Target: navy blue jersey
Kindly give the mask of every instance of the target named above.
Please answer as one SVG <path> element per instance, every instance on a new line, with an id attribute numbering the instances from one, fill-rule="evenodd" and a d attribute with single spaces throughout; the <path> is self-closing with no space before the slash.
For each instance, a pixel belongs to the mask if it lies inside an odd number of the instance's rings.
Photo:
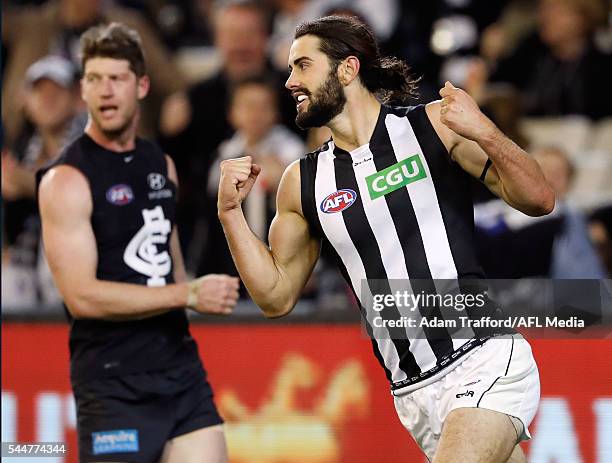
<path id="1" fill-rule="evenodd" d="M 86 133 L 66 148 L 59 159 L 39 172 L 38 179 L 50 168 L 59 165 L 69 165 L 79 170 L 88 180 L 93 207 L 91 222 L 96 241 L 98 259 L 96 271 L 97 279 L 150 286 L 161 286 L 173 283 L 173 264 L 170 251 L 170 240 L 175 218 L 176 185 L 167 177 L 167 163 L 164 155 L 154 143 L 138 138 L 134 150 L 123 152 L 110 151 L 96 144 Z M 120 321 L 108 321 L 96 319 L 72 319 L 70 337 L 71 375 L 74 382 L 166 368 L 190 362 L 198 362 L 197 347 L 188 330 L 188 322 L 184 310 L 174 310 L 161 315 L 140 320 Z"/>

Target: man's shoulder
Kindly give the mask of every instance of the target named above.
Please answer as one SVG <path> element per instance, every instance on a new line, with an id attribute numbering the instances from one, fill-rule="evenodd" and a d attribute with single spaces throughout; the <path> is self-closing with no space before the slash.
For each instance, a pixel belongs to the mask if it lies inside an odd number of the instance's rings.
<path id="1" fill-rule="evenodd" d="M 67 164 L 61 164 L 50 167 L 47 171 L 42 172 L 37 182 L 39 198 L 47 198 L 52 199 L 55 204 L 64 204 L 71 203 L 73 199 L 77 199 L 88 198 L 89 187 L 89 183 L 83 172 L 71 165 Z"/>
<path id="2" fill-rule="evenodd" d="M 44 175 L 51 170 L 64 165 L 70 166 L 79 170 L 79 168 L 86 158 L 83 153 L 83 142 L 86 135 L 81 135 L 65 146 L 61 151 L 58 157 L 48 162 L 39 169 L 36 173 L 36 185 L 39 186 Z"/>

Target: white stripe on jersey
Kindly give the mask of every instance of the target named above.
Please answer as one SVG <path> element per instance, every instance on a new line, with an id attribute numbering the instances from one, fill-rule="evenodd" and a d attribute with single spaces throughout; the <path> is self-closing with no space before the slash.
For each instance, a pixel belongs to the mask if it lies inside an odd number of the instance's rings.
<path id="1" fill-rule="evenodd" d="M 435 280 L 457 280 L 458 274 L 454 259 L 451 252 L 449 239 L 443 219 L 429 166 L 410 123 L 407 117 L 399 117 L 393 114 L 387 114 L 385 123 L 393 149 L 398 162 L 418 153 L 420 156 L 427 175 L 424 179 L 406 186 L 418 224 L 419 230 L 427 232 L 420 232 L 428 264 L 434 283 L 440 294 L 449 293 L 449 288 L 440 288 L 444 283 Z M 453 337 L 453 348 L 457 349 L 475 334 L 470 328 L 461 338 Z"/>
<path id="2" fill-rule="evenodd" d="M 351 239 L 341 214 L 326 214 L 317 206 L 317 213 L 324 233 L 342 260 L 347 271 L 353 288 L 362 307 L 372 307 L 373 298 L 367 282 L 365 268 L 357 250 Z M 319 153 L 315 182 L 315 204 L 319 205 L 330 194 L 337 191 L 333 152 L 334 148 L 333 142 L 328 142 L 328 150 Z M 391 372 L 393 383 L 407 379 L 406 373 L 399 368 L 399 359 L 396 348 L 386 328 L 378 328 L 374 326 L 372 319 L 373 312 L 366 309 L 368 322 L 372 328 L 372 335 L 384 360 L 386 368 Z M 368 292 L 364 295 L 362 289 Z"/>
<path id="3" fill-rule="evenodd" d="M 433 279 L 456 279 L 458 275 L 439 205 L 437 196 L 427 161 L 419 144 L 408 119 L 404 117 L 400 118 L 392 114 L 388 114 L 385 121 L 390 139 L 396 158 L 399 162 L 415 154 L 419 153 L 427 174 L 425 178 L 417 182 L 411 183 L 405 187 L 409 194 L 420 230 L 427 232 L 421 234 L 429 268 Z"/>
<path id="4" fill-rule="evenodd" d="M 354 150 L 350 153 L 353 164 L 353 168 L 359 189 L 359 193 L 368 222 L 376 240 L 381 256 L 386 275 L 389 280 L 389 285 L 392 293 L 406 291 L 412 293 L 406 266 L 406 258 L 389 209 L 386 201 L 382 198 L 372 200 L 368 191 L 366 177 L 377 172 L 374 161 L 362 162 L 366 157 L 372 159 L 374 155 L 367 145 Z M 410 349 L 422 370 L 426 371 L 435 366 L 437 359 L 420 325 L 421 317 L 419 312 L 415 311 L 409 315 L 416 322 L 416 328 L 406 328 L 406 335 L 410 342 Z M 400 314 L 405 315 L 405 310 L 400 309 Z"/>

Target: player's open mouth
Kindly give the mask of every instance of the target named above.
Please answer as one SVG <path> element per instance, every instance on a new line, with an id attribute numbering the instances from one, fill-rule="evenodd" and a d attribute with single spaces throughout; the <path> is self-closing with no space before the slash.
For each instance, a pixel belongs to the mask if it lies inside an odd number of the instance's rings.
<path id="1" fill-rule="evenodd" d="M 113 105 L 104 105 L 99 108 L 100 113 L 101 113 L 104 118 L 109 118 L 113 117 L 116 113 L 118 109 L 118 107 Z"/>
<path id="2" fill-rule="evenodd" d="M 304 102 L 308 100 L 309 96 L 305 93 L 300 91 L 296 92 L 295 91 L 292 95 L 294 99 L 296 102 L 296 108 L 299 109 L 304 106 Z"/>
<path id="3" fill-rule="evenodd" d="M 297 109 L 299 109 L 304 106 L 304 103 L 309 99 L 308 96 L 304 95 L 300 95 L 295 99 L 299 102 L 298 103 L 296 106 Z"/>

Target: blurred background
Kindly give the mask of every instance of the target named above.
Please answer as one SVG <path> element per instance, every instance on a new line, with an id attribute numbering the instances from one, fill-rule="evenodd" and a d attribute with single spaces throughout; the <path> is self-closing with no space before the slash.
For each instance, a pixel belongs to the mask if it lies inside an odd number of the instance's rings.
<path id="1" fill-rule="evenodd" d="M 593 279 L 609 283 L 612 263 L 612 2 L 601 0 L 251 0 L 238 1 L 188 0 L 3 0 L 2 9 L 2 441 L 68 441 L 74 447 L 74 410 L 68 382 L 67 326 L 63 307 L 43 256 L 34 186 L 34 171 L 51 160 L 82 131 L 87 119 L 79 94 L 78 37 L 98 22 L 121 21 L 140 32 L 153 88 L 143 105 L 140 135 L 156 140 L 176 163 L 180 185 L 177 221 L 188 272 L 193 276 L 214 273 L 236 274 L 215 210 L 219 161 L 250 154 L 264 170 L 244 207 L 251 229 L 265 241 L 274 212 L 274 196 L 284 167 L 329 139 L 327 128 L 301 132 L 295 125 L 295 104 L 283 86 L 287 76 L 287 57 L 296 24 L 331 13 L 356 15 L 372 27 L 384 53 L 405 59 L 420 82 L 418 98 L 406 103 L 413 105 L 433 101 L 446 80 L 468 91 L 501 129 L 539 161 L 558 198 L 554 213 L 534 219 L 507 207 L 474 180 L 475 216 L 480 259 L 490 279 Z M 216 390 L 218 405 L 227 421 L 231 462 L 362 462 L 424 461 L 396 417 L 385 381 L 361 331 L 350 293 L 325 251 L 294 312 L 284 320 L 266 322 L 246 296 L 231 317 L 223 320 L 192 317 L 194 334 Z M 609 366 L 612 340 L 538 340 L 532 342 L 542 377 L 543 403 L 534 423 L 534 439 L 528 448 L 531 462 L 612 462 L 612 373 Z M 515 291 L 517 300 L 529 300 L 538 290 L 523 284 Z M 73 452 L 64 461 L 77 461 Z"/>

